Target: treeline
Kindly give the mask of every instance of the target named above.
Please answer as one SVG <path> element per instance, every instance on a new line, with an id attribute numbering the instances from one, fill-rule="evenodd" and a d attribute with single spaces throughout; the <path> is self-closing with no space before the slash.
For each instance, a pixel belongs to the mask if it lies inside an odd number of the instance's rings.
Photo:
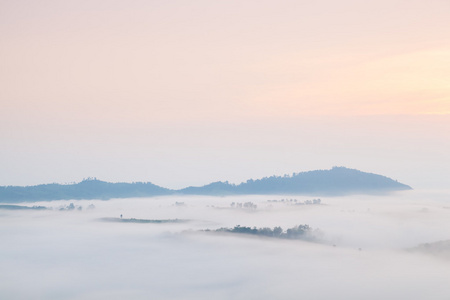
<path id="1" fill-rule="evenodd" d="M 304 239 L 311 240 L 315 238 L 313 233 L 314 231 L 310 226 L 305 224 L 306 225 L 300 225 L 284 230 L 280 227 L 274 227 L 273 229 L 268 227 L 259 228 L 253 227 L 247 227 L 238 225 L 233 228 L 221 228 L 214 230 L 210 230 L 208 229 L 203 231 L 210 232 L 220 232 L 238 234 L 244 234 L 260 236 L 276 238 L 287 239 Z"/>
<path id="2" fill-rule="evenodd" d="M 189 221 L 190 220 L 180 219 L 157 219 L 153 220 L 149 219 L 140 219 L 130 218 L 126 219 L 121 217 L 119 218 L 105 217 L 107 218 L 103 218 L 99 219 L 100 221 L 109 222 L 131 223 L 151 223 L 155 224 L 168 223 L 184 223 Z"/>
<path id="3" fill-rule="evenodd" d="M 0 205 L 0 209 L 9 210 L 44 210 L 48 209 L 47 207 L 43 206 L 34 206 L 30 207 L 28 206 L 10 205 Z"/>

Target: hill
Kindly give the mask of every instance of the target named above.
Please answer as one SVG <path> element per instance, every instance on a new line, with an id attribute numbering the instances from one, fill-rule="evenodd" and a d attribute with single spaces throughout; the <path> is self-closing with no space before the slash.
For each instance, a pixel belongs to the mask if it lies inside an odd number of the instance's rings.
<path id="1" fill-rule="evenodd" d="M 94 179 L 88 179 L 76 184 L 64 185 L 56 183 L 22 187 L 18 186 L 7 186 L 0 187 L 0 202 L 30 202 L 37 201 L 60 200 L 85 199 L 101 199 L 106 200 L 112 198 L 145 197 L 150 196 L 165 195 L 173 193 L 173 191 L 158 186 L 151 183 L 110 183 Z"/>
<path id="2" fill-rule="evenodd" d="M 320 195 L 370 194 L 384 193 L 401 190 L 410 190 L 410 186 L 403 184 L 384 176 L 343 167 L 334 167 L 329 170 L 318 170 L 293 174 L 292 176 L 277 176 L 267 177 L 256 180 L 251 179 L 238 185 L 230 184 L 226 182 L 216 182 L 200 187 L 189 187 L 179 191 L 185 194 L 218 195 L 241 194 L 297 194 Z"/>
<path id="3" fill-rule="evenodd" d="M 180 195 L 214 195 L 212 196 L 259 194 L 296 194 L 315 195 L 375 194 L 386 193 L 394 191 L 412 189 L 407 185 L 403 184 L 384 176 L 341 167 L 335 167 L 329 170 L 320 170 L 298 173 L 288 176 L 273 176 L 255 180 L 251 179 L 237 185 L 226 182 L 216 182 L 200 187 L 190 187 L 179 190 L 171 190 L 149 183 L 110 183 L 94 179 L 84 180 L 80 183 L 67 185 L 55 184 L 48 184 L 22 187 L 16 186 L 7 186 L 0 187 L 0 202 L 7 203 L 73 199 L 102 199 L 140 197 L 146 197 L 175 194 Z"/>

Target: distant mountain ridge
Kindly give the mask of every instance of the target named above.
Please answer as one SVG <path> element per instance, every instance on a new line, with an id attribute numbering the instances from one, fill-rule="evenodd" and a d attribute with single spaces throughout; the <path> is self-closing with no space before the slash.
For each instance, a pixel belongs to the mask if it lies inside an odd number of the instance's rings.
<path id="1" fill-rule="evenodd" d="M 297 173 L 290 176 L 273 176 L 255 180 L 251 179 L 238 185 L 225 182 L 216 182 L 200 187 L 189 187 L 178 190 L 172 190 L 149 183 L 110 183 L 94 179 L 83 180 L 79 183 L 66 185 L 58 184 L 47 184 L 23 187 L 17 186 L 0 186 L 0 202 L 6 203 L 57 200 L 86 199 L 103 199 L 159 196 L 160 195 L 208 195 L 215 196 L 261 194 L 296 194 L 315 195 L 373 194 L 412 189 L 410 186 L 403 184 L 384 176 L 343 167 L 334 167 L 329 170 L 319 170 Z"/>

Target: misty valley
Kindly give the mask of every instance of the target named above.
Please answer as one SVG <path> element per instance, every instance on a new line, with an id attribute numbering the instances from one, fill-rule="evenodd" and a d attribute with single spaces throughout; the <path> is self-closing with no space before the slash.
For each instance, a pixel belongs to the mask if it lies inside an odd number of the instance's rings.
<path id="1" fill-rule="evenodd" d="M 109 200 L 58 200 L 27 203 L 1 203 L 0 208 L 0 232 L 2 239 L 0 250 L 0 264 L 3 270 L 0 283 L 0 297 L 4 299 L 301 299 L 448 299 L 450 288 L 447 281 L 450 275 L 450 212 L 448 191 L 407 190 L 384 195 L 360 195 L 313 197 L 302 195 L 234 195 L 221 197 L 201 195 L 165 195 L 148 198 L 116 198 Z"/>
<path id="2" fill-rule="evenodd" d="M 0 300 L 450 300 L 450 0 L 421 1 L 417 0 L 221 1 L 0 0 Z"/>

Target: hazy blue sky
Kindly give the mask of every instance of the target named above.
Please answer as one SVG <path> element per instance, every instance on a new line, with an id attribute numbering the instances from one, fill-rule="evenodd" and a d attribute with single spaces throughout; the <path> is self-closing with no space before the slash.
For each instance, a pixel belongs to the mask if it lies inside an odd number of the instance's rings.
<path id="1" fill-rule="evenodd" d="M 93 176 L 110 181 L 150 181 L 166 187 L 181 187 L 219 180 L 239 181 L 264 176 L 327 168 L 341 165 L 386 175 L 417 188 L 448 187 L 450 183 L 450 141 L 450 2 L 445 0 L 419 1 L 165 1 L 19 1 L 0 1 L 0 139 L 0 185 L 23 185 L 43 183 L 79 181 L 84 177 Z"/>

